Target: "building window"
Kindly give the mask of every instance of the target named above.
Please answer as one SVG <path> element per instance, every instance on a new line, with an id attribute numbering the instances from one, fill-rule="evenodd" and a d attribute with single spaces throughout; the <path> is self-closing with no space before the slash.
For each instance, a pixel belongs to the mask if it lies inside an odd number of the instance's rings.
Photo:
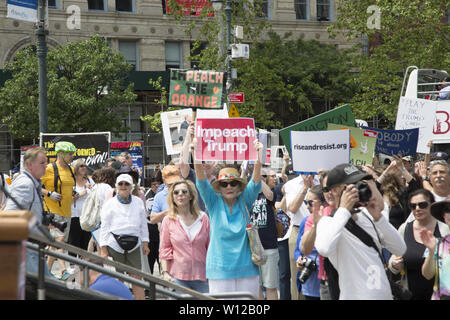
<path id="1" fill-rule="evenodd" d="M 320 21 L 331 21 L 331 0 L 317 0 L 317 20 Z"/>
<path id="2" fill-rule="evenodd" d="M 48 0 L 48 8 L 51 9 L 57 9 L 58 7 L 58 0 Z"/>
<path id="3" fill-rule="evenodd" d="M 257 5 L 255 2 L 255 6 L 259 6 L 260 13 L 259 11 L 258 15 L 261 18 L 270 18 L 270 0 L 257 0 Z"/>
<path id="4" fill-rule="evenodd" d="M 309 0 L 294 0 L 294 6 L 297 20 L 309 20 Z"/>
<path id="5" fill-rule="evenodd" d="M 171 68 L 178 69 L 182 68 L 183 63 L 182 62 L 182 50 L 181 43 L 177 42 L 166 42 L 165 47 L 166 69 L 167 70 Z"/>
<path id="6" fill-rule="evenodd" d="M 190 46 L 190 53 L 191 57 L 194 57 L 201 54 L 202 51 L 207 48 L 208 44 L 209 43 L 203 42 L 197 47 L 198 48 L 193 49 L 194 43 L 191 43 Z M 196 59 L 197 60 L 190 60 L 191 68 L 198 68 L 200 63 L 200 60 Z"/>
<path id="7" fill-rule="evenodd" d="M 124 56 L 127 62 L 134 66 L 134 70 L 138 71 L 139 70 L 138 61 L 138 45 L 137 41 L 133 40 L 119 40 L 119 50 Z"/>
<path id="8" fill-rule="evenodd" d="M 99 11 L 106 11 L 106 7 L 107 7 L 105 3 L 106 0 L 88 0 L 88 10 Z"/>
<path id="9" fill-rule="evenodd" d="M 134 0 L 116 0 L 116 11 L 123 12 L 135 12 L 134 7 Z"/>

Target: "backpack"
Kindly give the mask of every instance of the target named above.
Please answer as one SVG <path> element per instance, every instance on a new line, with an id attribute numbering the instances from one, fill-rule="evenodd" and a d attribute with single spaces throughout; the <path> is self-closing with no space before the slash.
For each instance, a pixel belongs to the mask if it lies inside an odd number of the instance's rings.
<path id="1" fill-rule="evenodd" d="M 101 210 L 100 201 L 97 194 L 97 188 L 98 187 L 94 186 L 93 190 L 88 196 L 83 204 L 82 212 L 80 218 L 80 224 L 81 228 L 85 231 L 92 231 L 100 225 L 100 214 Z"/>

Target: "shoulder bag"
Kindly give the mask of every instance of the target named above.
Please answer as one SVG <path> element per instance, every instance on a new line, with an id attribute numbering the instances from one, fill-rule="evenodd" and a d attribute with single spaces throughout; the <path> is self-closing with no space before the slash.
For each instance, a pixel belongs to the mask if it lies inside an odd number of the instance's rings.
<path id="1" fill-rule="evenodd" d="M 261 242 L 258 231 L 258 227 L 251 222 L 249 213 L 244 199 L 242 199 L 244 203 L 245 210 L 244 217 L 248 222 L 247 229 L 246 227 L 247 235 L 249 240 L 252 257 L 252 261 L 255 265 L 260 266 L 265 264 L 267 260 L 267 256 L 264 252 L 264 249 Z M 241 210 L 242 212 L 242 207 Z"/>

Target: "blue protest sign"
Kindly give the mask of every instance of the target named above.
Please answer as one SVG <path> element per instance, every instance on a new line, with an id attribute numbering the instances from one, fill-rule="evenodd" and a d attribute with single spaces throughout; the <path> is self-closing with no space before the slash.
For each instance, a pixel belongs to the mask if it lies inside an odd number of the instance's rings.
<path id="1" fill-rule="evenodd" d="M 393 155 L 398 155 L 402 156 L 415 155 L 417 147 L 419 131 L 419 128 L 410 129 L 402 130 L 398 130 L 378 129 L 366 127 L 360 127 L 365 130 L 364 135 L 371 136 L 376 136 L 377 138 L 375 150 L 376 153 L 380 153 L 392 156 Z"/>

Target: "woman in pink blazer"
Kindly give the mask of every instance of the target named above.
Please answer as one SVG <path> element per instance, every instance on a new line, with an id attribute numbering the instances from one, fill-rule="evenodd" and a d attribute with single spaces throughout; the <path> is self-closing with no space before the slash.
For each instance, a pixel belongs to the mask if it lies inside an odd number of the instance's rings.
<path id="1" fill-rule="evenodd" d="M 160 243 L 159 256 L 161 263 L 161 267 L 164 279 L 170 281 L 174 281 L 178 284 L 202 293 L 209 293 L 209 288 L 206 276 L 206 256 L 209 243 L 210 226 L 208 216 L 200 210 L 197 204 L 197 200 L 198 194 L 194 185 L 191 181 L 185 180 L 179 180 L 170 187 L 167 198 L 169 206 L 169 212 L 162 222 L 160 232 Z"/>

